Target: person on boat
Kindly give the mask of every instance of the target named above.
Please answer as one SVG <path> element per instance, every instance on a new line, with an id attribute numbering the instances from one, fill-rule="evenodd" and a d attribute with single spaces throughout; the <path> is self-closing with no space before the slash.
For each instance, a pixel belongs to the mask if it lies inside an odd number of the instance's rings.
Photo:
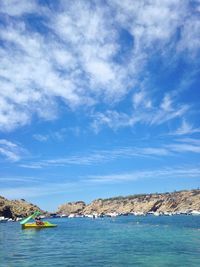
<path id="1" fill-rule="evenodd" d="M 36 225 L 43 225 L 45 223 L 42 222 L 40 217 L 36 217 L 35 220 Z"/>

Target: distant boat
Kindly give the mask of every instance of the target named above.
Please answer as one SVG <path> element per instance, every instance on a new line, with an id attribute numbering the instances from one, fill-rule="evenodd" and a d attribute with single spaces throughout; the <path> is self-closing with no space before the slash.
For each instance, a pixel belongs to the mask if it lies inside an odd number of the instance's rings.
<path id="1" fill-rule="evenodd" d="M 191 213 L 191 215 L 195 215 L 196 216 L 200 215 L 200 211 L 193 210 Z"/>
<path id="2" fill-rule="evenodd" d="M 67 217 L 70 218 L 75 218 L 77 216 L 75 214 L 71 214 Z"/>
<path id="3" fill-rule="evenodd" d="M 3 216 L 1 216 L 0 219 L 0 223 L 3 223 L 8 221 L 8 218 L 6 218 Z"/>
<path id="4" fill-rule="evenodd" d="M 161 216 L 161 213 L 157 212 L 153 212 L 155 213 L 152 215 L 157 216 Z"/>

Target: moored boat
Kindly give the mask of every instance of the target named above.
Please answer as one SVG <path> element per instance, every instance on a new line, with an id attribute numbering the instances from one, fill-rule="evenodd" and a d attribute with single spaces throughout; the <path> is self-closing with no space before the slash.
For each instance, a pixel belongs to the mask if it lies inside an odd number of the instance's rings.
<path id="1" fill-rule="evenodd" d="M 2 217 L 1 215 L 0 220 L 1 223 L 9 221 L 8 220 L 8 218 L 5 218 L 3 215 Z"/>

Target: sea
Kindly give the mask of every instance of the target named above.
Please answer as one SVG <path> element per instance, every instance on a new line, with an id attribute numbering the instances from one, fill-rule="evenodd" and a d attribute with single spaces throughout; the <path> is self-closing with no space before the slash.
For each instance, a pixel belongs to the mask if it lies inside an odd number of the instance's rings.
<path id="1" fill-rule="evenodd" d="M 47 220 L 58 225 L 56 228 L 36 230 L 26 229 L 22 230 L 20 224 L 17 222 L 0 223 L 0 267 L 91 267 L 126 267 L 133 266 L 162 267 L 166 266 L 171 267 L 194 267 L 192 266 L 200 267 L 200 216 L 157 216 L 123 216 L 112 218 L 99 218 L 95 219 L 87 218 L 58 218 Z"/>

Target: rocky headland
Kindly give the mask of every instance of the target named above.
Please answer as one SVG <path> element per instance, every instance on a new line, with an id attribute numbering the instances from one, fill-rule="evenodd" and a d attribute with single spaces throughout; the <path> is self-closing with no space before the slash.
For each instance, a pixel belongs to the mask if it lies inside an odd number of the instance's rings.
<path id="1" fill-rule="evenodd" d="M 19 200 L 9 200 L 1 196 L 0 197 L 0 217 L 11 218 L 13 219 L 25 217 L 29 215 L 35 211 L 38 210 L 44 213 L 39 207 L 24 200 L 23 199 Z"/>
<path id="2" fill-rule="evenodd" d="M 94 216 L 124 215 L 131 214 L 140 215 L 151 214 L 160 215 L 165 214 L 163 215 L 171 214 L 169 215 L 178 214 L 200 214 L 200 189 L 194 190 L 187 190 L 168 193 L 140 194 L 133 195 L 127 196 L 122 196 L 104 199 L 97 199 L 88 204 L 82 201 L 73 202 L 69 202 L 62 205 L 57 210 L 56 214 L 63 216 Z M 5 198 L 0 196 L 0 217 L 11 218 L 13 219 L 25 217 L 37 210 L 39 210 L 45 215 L 50 215 L 46 212 L 42 211 L 39 207 L 24 200 L 9 200 Z"/>
<path id="3" fill-rule="evenodd" d="M 98 215 L 121 214 L 128 214 L 155 213 L 164 214 L 171 213 L 175 214 L 182 213 L 189 213 L 193 211 L 200 212 L 200 189 L 195 190 L 181 191 L 170 193 L 141 194 L 133 195 L 122 197 L 122 196 L 105 199 L 98 199 L 94 201 L 87 205 L 82 201 L 76 202 L 72 202 L 61 205 L 58 209 L 57 214 L 64 214 L 68 216 L 71 214 L 80 215 L 96 214 Z"/>

